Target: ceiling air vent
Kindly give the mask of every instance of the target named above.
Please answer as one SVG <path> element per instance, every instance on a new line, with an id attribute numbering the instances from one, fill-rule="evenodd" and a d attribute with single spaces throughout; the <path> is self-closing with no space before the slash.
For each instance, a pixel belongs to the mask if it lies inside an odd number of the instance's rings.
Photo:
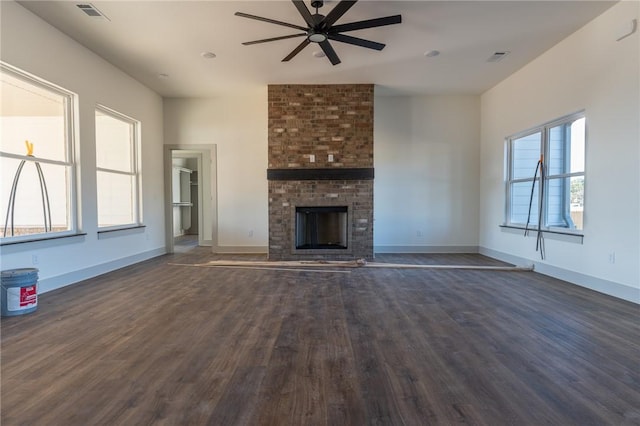
<path id="1" fill-rule="evenodd" d="M 76 4 L 77 7 L 81 10 L 87 15 L 94 18 L 107 19 L 108 21 L 108 17 L 98 10 L 95 6 L 90 3 L 85 3 L 81 4 Z"/>
<path id="2" fill-rule="evenodd" d="M 487 62 L 498 62 L 505 58 L 510 52 L 506 51 L 499 51 L 501 52 L 496 52 L 491 56 L 488 58 Z"/>

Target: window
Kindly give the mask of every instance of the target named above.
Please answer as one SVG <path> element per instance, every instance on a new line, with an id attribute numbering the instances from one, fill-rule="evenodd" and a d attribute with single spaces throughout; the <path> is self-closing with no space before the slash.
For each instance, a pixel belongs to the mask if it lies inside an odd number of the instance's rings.
<path id="1" fill-rule="evenodd" d="M 0 208 L 3 222 L 0 238 L 3 243 L 8 242 L 47 238 L 55 235 L 75 233 L 77 229 L 76 214 L 74 146 L 73 111 L 75 96 L 71 93 L 6 64 L 0 62 L 0 91 L 1 95 L 0 122 L 0 168 L 2 176 Z"/>
<path id="2" fill-rule="evenodd" d="M 577 113 L 507 138 L 507 207 L 507 225 L 538 227 L 539 220 L 541 228 L 549 230 L 580 231 L 583 227 L 585 160 L 585 113 Z M 541 184 L 541 168 L 544 172 L 544 180 Z"/>
<path id="3" fill-rule="evenodd" d="M 138 140 L 139 122 L 102 106 L 97 106 L 95 113 L 96 143 L 98 224 L 99 228 L 120 228 L 139 225 L 141 221 L 140 202 L 140 181 L 138 147 Z"/>

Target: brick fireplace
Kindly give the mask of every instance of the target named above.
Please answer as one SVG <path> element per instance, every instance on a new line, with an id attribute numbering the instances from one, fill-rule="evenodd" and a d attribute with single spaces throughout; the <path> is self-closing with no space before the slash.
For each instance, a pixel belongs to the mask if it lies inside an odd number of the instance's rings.
<path id="1" fill-rule="evenodd" d="M 269 258 L 273 260 L 348 260 L 360 258 L 373 259 L 373 84 L 352 85 L 269 85 L 268 90 L 268 168 L 267 172 L 269 197 Z"/>

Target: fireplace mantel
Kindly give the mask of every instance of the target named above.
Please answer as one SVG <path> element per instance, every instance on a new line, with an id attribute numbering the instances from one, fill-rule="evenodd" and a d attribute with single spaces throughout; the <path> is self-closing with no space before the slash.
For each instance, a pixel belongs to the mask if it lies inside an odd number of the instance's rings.
<path id="1" fill-rule="evenodd" d="M 296 168 L 294 169 L 267 169 L 267 180 L 291 181 L 314 180 L 374 180 L 374 168 Z"/>

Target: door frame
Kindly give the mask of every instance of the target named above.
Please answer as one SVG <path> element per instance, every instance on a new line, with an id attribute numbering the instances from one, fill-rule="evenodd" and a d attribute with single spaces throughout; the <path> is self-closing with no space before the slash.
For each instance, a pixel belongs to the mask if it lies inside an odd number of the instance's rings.
<path id="1" fill-rule="evenodd" d="M 198 166 L 199 170 L 198 177 L 199 213 L 199 228 L 198 235 L 199 245 L 216 247 L 218 238 L 217 221 L 217 146 L 213 144 L 177 144 L 175 145 L 164 145 L 165 212 L 165 245 L 167 253 L 174 253 L 173 218 L 174 207 L 173 209 L 172 161 L 174 151 L 184 151 L 184 154 L 193 154 L 193 158 L 198 158 Z M 211 225 L 211 236 L 206 231 L 207 225 Z M 210 209 L 205 210 L 206 205 L 210 205 Z M 205 198 L 210 197 L 210 204 Z"/>

